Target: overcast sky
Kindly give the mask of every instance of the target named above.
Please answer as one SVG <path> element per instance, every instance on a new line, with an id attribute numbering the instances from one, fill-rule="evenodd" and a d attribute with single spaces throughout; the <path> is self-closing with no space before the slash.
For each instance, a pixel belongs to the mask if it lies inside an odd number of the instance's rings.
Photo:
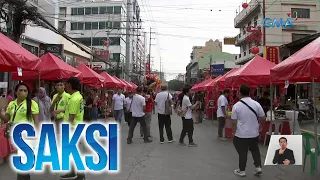
<path id="1" fill-rule="evenodd" d="M 217 39 L 223 42 L 223 37 L 230 36 L 234 36 L 239 33 L 239 29 L 234 29 L 234 23 L 235 11 L 241 4 L 241 0 L 187 0 L 139 0 L 140 3 L 142 19 L 144 22 L 145 31 L 149 31 L 150 26 L 157 29 L 153 30 L 158 33 L 152 47 L 151 56 L 154 57 L 154 64 L 153 69 L 160 69 L 160 56 L 163 64 L 163 70 L 166 74 L 167 81 L 176 77 L 178 73 L 185 73 L 185 67 L 190 61 L 190 54 L 193 46 L 204 46 L 205 42 L 211 39 Z M 239 48 L 228 45 L 223 45 L 223 52 L 236 53 L 240 53 Z"/>

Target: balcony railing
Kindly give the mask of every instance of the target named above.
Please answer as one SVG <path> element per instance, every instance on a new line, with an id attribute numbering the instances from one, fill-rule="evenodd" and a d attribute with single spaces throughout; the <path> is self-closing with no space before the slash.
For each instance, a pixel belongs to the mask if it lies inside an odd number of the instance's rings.
<path id="1" fill-rule="evenodd" d="M 236 36 L 236 40 L 235 45 L 238 46 L 239 45 L 246 40 L 249 34 L 250 33 L 246 33 L 244 34 L 241 33 Z"/>
<path id="2" fill-rule="evenodd" d="M 252 0 L 248 3 L 248 7 L 245 9 L 241 8 L 242 4 L 237 8 L 236 13 L 236 17 L 234 19 L 234 27 L 236 28 L 240 28 L 241 25 L 240 25 L 243 20 L 247 17 L 248 17 L 249 14 L 255 10 L 257 10 L 257 8 L 260 8 L 260 2 L 255 1 L 257 0 Z"/>

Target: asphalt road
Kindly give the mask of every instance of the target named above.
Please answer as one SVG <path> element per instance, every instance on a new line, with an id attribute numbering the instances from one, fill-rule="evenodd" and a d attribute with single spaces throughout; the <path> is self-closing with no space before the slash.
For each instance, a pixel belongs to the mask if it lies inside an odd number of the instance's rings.
<path id="1" fill-rule="evenodd" d="M 216 139 L 217 130 L 217 126 L 216 122 L 208 121 L 204 121 L 204 123 L 195 125 L 194 141 L 200 146 L 196 147 L 185 147 L 179 146 L 177 142 L 170 144 L 168 143 L 160 144 L 158 134 L 157 117 L 153 115 L 152 124 L 152 128 L 151 132 L 153 137 L 154 142 L 145 145 L 139 135 L 139 125 L 135 131 L 135 136 L 133 140 L 133 144 L 127 145 L 126 140 L 128 128 L 124 123 L 121 130 L 121 171 L 117 174 L 87 174 L 87 180 L 180 180 L 235 180 L 239 179 L 276 180 L 302 179 L 306 180 L 311 179 L 320 179 L 320 174 L 310 178 L 308 171 L 303 174 L 301 166 L 279 167 L 281 166 L 263 166 L 263 173 L 259 178 L 253 175 L 254 168 L 253 163 L 252 156 L 248 155 L 247 177 L 241 178 L 234 175 L 233 172 L 237 167 L 238 161 L 238 157 L 231 141 L 220 141 Z M 0 167 L 0 180 L 10 180 L 17 179 L 15 175 L 7 164 L 2 164 Z M 179 138 L 181 128 L 181 119 L 177 116 L 172 116 L 172 127 L 174 136 L 176 140 Z M 32 175 L 32 180 L 58 180 L 60 175 L 48 173 Z M 266 147 L 261 149 L 262 155 L 262 161 L 263 163 L 266 152 Z"/>

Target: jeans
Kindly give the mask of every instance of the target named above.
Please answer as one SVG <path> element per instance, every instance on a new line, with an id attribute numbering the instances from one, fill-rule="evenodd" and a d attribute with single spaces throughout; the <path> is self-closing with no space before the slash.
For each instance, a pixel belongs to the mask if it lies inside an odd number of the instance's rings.
<path id="1" fill-rule="evenodd" d="M 150 129 L 152 114 L 152 112 L 146 112 L 145 115 L 146 126 L 147 132 L 147 136 L 150 137 L 151 136 Z M 143 135 L 143 129 L 141 125 L 140 126 L 140 134 Z"/>
<path id="2" fill-rule="evenodd" d="M 261 159 L 259 147 L 259 136 L 254 138 L 240 138 L 235 136 L 233 140 L 233 145 L 234 143 L 235 148 L 239 155 L 239 167 L 240 171 L 245 171 L 246 166 L 247 162 L 247 158 L 248 150 L 251 151 L 251 152 L 254 162 L 255 167 L 261 167 Z"/>
<path id="3" fill-rule="evenodd" d="M 115 121 L 119 123 L 120 125 L 121 123 L 122 117 L 124 113 L 123 109 L 119 110 L 114 110 L 114 113 Z"/>
<path id="4" fill-rule="evenodd" d="M 132 117 L 130 124 L 129 133 L 128 132 L 128 137 L 127 139 L 131 141 L 133 137 L 134 130 L 138 122 L 139 122 L 142 127 L 143 131 L 144 139 L 146 141 L 148 140 L 147 131 L 146 127 L 145 116 L 141 117 Z"/>
<path id="5" fill-rule="evenodd" d="M 199 114 L 199 123 L 202 123 L 203 119 L 204 111 L 201 111 L 200 109 Z"/>
<path id="6" fill-rule="evenodd" d="M 181 143 L 183 143 L 184 139 L 186 135 L 187 132 L 188 134 L 189 144 L 193 143 L 193 136 L 194 128 L 194 124 L 192 119 L 185 119 L 184 117 L 182 118 L 183 122 L 183 129 L 182 129 L 179 141 Z"/>
<path id="7" fill-rule="evenodd" d="M 224 117 L 218 117 L 219 124 L 218 131 L 218 136 L 219 138 L 223 137 L 223 130 L 225 126 L 226 120 Z"/>
<path id="8" fill-rule="evenodd" d="M 168 141 L 172 141 L 173 139 L 171 125 L 171 117 L 170 115 L 158 114 L 158 122 L 160 138 L 160 142 L 164 142 L 163 130 L 164 128 L 165 127 L 168 139 Z"/>
<path id="9" fill-rule="evenodd" d="M 98 117 L 98 108 L 97 107 L 93 107 L 91 108 L 90 109 L 90 121 L 97 121 Z"/>

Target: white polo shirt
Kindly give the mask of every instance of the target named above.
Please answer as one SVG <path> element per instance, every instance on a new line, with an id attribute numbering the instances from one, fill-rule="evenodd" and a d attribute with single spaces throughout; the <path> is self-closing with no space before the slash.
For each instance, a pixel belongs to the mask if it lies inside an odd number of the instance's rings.
<path id="1" fill-rule="evenodd" d="M 113 97 L 114 106 L 114 110 L 123 110 L 124 103 L 125 97 L 123 94 L 117 95 L 119 94 L 114 94 Z"/>
<path id="2" fill-rule="evenodd" d="M 226 97 L 222 94 L 222 95 L 219 96 L 218 101 L 217 117 L 224 117 L 224 114 L 222 108 L 224 105 L 226 112 L 228 109 L 228 101 Z"/>
<path id="3" fill-rule="evenodd" d="M 157 104 L 157 109 L 159 114 L 165 114 L 165 103 L 168 97 L 169 94 L 169 99 L 172 99 L 172 95 L 167 91 L 163 91 L 159 93 L 156 96 L 155 101 Z"/>
<path id="4" fill-rule="evenodd" d="M 144 110 L 144 106 L 146 106 L 146 102 L 144 97 L 140 95 L 137 94 L 133 96 L 132 101 L 131 107 L 132 117 L 143 117 L 145 115 Z"/>
<path id="5" fill-rule="evenodd" d="M 132 98 L 128 97 L 125 99 L 124 105 L 125 104 L 126 109 L 130 111 L 130 106 L 132 106 L 131 103 L 132 102 Z"/>
<path id="6" fill-rule="evenodd" d="M 182 107 L 180 108 L 184 109 L 188 108 L 188 109 L 185 115 L 185 119 L 190 120 L 192 119 L 192 112 L 191 108 L 192 104 L 191 105 L 190 98 L 188 96 L 184 95 L 182 102 Z"/>
<path id="7" fill-rule="evenodd" d="M 254 138 L 258 136 L 259 136 L 259 123 L 258 118 L 246 105 L 239 101 L 233 106 L 232 110 L 232 114 L 231 119 L 233 120 L 237 120 L 237 128 L 235 136 L 241 138 Z M 257 114 L 260 118 L 265 116 L 263 109 L 260 104 L 256 101 L 251 99 L 250 97 L 245 97 L 247 98 L 242 98 L 241 100 L 248 104 Z"/>

